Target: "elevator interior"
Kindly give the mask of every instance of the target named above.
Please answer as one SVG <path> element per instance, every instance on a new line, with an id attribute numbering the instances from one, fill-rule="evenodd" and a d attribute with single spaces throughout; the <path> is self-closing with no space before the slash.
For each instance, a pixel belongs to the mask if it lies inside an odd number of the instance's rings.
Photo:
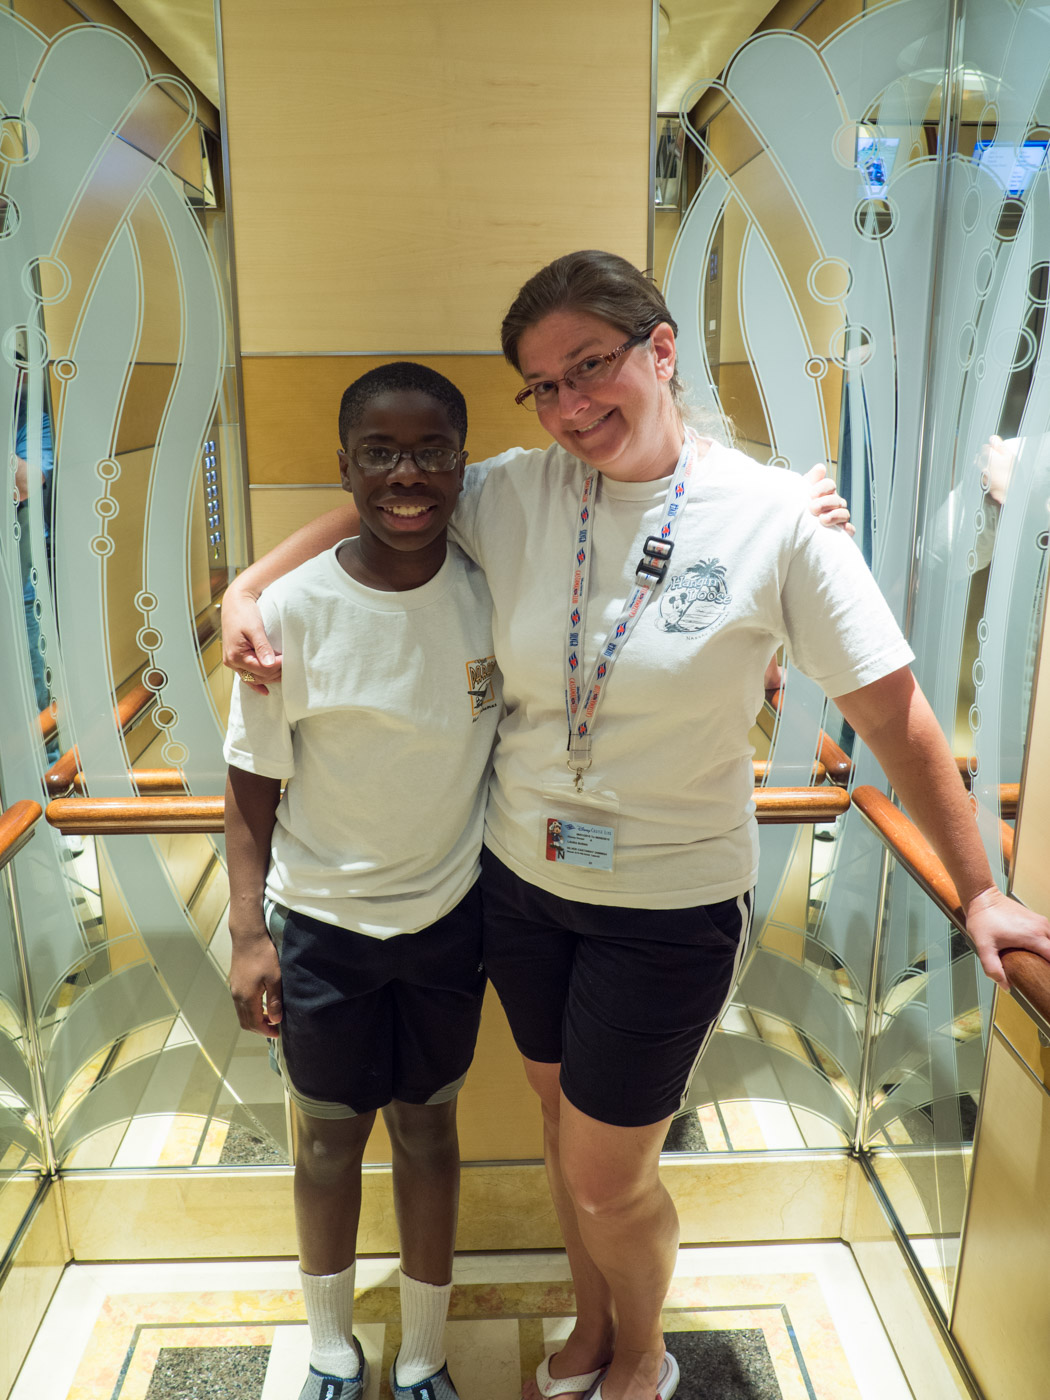
<path id="1" fill-rule="evenodd" d="M 520 272 L 569 247 L 610 242 L 652 265 L 680 322 L 683 372 L 696 406 L 721 416 L 743 449 L 796 471 L 826 459 L 850 502 L 859 544 L 914 646 L 917 673 L 961 759 L 995 876 L 1045 912 L 1050 679 L 1040 679 L 1050 497 L 1050 352 L 1044 330 L 1050 279 L 1050 32 L 1045 9 L 1026 0 L 904 0 L 739 6 L 719 20 L 691 0 L 654 7 L 535 7 L 516 64 L 506 68 L 506 25 L 480 0 L 449 7 L 443 32 L 414 0 L 420 34 L 394 36 L 370 5 L 282 7 L 227 0 L 176 35 L 148 4 L 17 0 L 0 15 L 0 399 L 8 416 L 10 488 L 0 501 L 0 795 L 5 812 L 21 801 L 127 799 L 126 816 L 96 836 L 35 822 L 3 872 L 0 894 L 0 1247 L 30 1317 L 69 1258 L 236 1257 L 260 1252 L 251 1220 L 292 1157 L 285 1102 L 262 1045 L 238 1030 L 224 985 L 229 953 L 221 824 L 200 800 L 219 794 L 228 680 L 218 661 L 217 608 L 232 572 L 335 500 L 333 409 L 347 380 L 381 358 L 432 358 L 468 391 L 475 460 L 538 430 L 512 416 L 513 376 L 495 353 L 491 297 L 505 299 Z M 758 947 L 668 1142 L 667 1171 L 691 1240 L 848 1239 L 890 1328 L 921 1300 L 949 1366 L 1009 1378 L 1008 1400 L 1035 1395 L 1048 1357 L 1004 1362 L 1000 1334 L 1012 1318 L 1047 1338 L 1046 1309 L 1046 1026 L 1029 1007 L 993 994 L 963 936 L 845 795 L 883 780 L 818 691 L 789 666 L 755 726 L 759 789 L 815 786 L 824 816 L 764 826 Z M 539 1125 L 498 1007 L 491 1004 L 463 1106 L 464 1249 L 554 1247 L 542 1181 Z M 348 148 L 323 87 L 304 80 L 330 47 L 351 55 L 359 34 L 370 102 L 410 56 L 421 79 L 413 97 Z M 334 279 L 315 241 L 333 198 L 346 220 L 382 181 L 366 255 L 375 277 Z M 578 71 L 587 171 L 557 101 L 571 43 L 591 45 L 593 71 Z M 364 1234 L 376 1253 L 390 1248 L 383 1136 L 374 1136 Z M 385 214 L 406 198 L 429 237 L 393 251 Z M 182 829 L 158 830 L 137 799 L 182 795 L 190 804 Z M 510 184 L 550 216 L 530 224 L 501 217 Z M 518 107 L 549 98 L 549 126 L 522 142 Z M 437 248 L 433 302 L 401 287 Z M 318 182 L 342 158 L 354 165 L 344 190 Z M 293 1254 L 289 1209 L 266 1246 Z M 470 232 L 447 208 L 468 192 L 476 197 Z M 452 268 L 468 235 L 477 273 Z"/>

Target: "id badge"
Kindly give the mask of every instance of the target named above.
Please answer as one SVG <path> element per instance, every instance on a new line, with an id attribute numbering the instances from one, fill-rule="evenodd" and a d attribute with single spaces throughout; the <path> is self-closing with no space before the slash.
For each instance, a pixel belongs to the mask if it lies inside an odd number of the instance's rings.
<path id="1" fill-rule="evenodd" d="M 542 796 L 540 837 L 542 858 L 550 863 L 612 872 L 614 868 L 619 802 L 613 792 L 598 790 L 577 792 L 571 779 L 544 787 Z"/>

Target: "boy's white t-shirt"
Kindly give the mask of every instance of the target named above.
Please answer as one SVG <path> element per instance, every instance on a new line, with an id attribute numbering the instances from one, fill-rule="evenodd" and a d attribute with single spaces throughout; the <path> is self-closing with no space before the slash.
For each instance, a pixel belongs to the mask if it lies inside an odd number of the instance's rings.
<path id="1" fill-rule="evenodd" d="M 799 476 L 754 462 L 738 452 L 713 444 L 694 474 L 665 583 L 651 599 L 614 666 L 597 716 L 586 788 L 613 791 L 620 802 L 614 870 L 607 872 L 543 859 L 544 786 L 568 779 L 564 656 L 584 465 L 561 448 L 512 451 L 468 471 L 452 526 L 456 537 L 485 570 L 493 600 L 495 652 L 501 663 L 504 703 L 487 814 L 486 845 L 521 878 L 569 899 L 644 908 L 688 907 L 737 896 L 756 882 L 758 853 L 750 732 L 763 700 L 763 673 L 777 646 L 786 641 L 791 661 L 833 696 L 849 693 L 911 662 L 912 654 L 856 546 L 843 530 L 822 528 L 809 512 L 809 492 Z M 585 679 L 628 594 L 646 537 L 658 531 L 669 481 L 617 482 L 600 476 L 587 566 L 590 577 L 583 669 Z"/>
<path id="2" fill-rule="evenodd" d="M 490 600 L 483 574 L 453 545 L 437 575 L 420 588 L 399 592 L 374 591 L 346 575 L 332 549 L 285 575 L 264 591 L 259 602 L 267 634 L 283 658 L 283 678 L 263 697 L 235 681 L 224 755 L 229 765 L 288 782 L 277 813 L 265 893 L 280 904 L 333 924 L 382 938 L 427 927 L 456 905 L 477 879 L 490 755 L 500 708 L 500 682 L 493 655 Z"/>

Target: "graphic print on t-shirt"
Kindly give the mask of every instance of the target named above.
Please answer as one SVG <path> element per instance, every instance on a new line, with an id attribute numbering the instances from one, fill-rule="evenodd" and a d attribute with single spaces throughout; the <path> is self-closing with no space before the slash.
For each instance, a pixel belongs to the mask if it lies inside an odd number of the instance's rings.
<path id="1" fill-rule="evenodd" d="M 701 560 L 684 571 L 671 576 L 660 599 L 658 627 L 665 632 L 694 633 L 705 631 L 718 624 L 728 615 L 728 605 L 733 601 L 726 584 L 726 568 L 716 559 Z"/>
<path id="2" fill-rule="evenodd" d="M 496 660 L 494 654 L 484 658 L 468 661 L 466 665 L 468 680 L 468 694 L 470 699 L 472 719 L 476 719 L 483 713 L 497 706 L 493 678 L 496 668 Z"/>

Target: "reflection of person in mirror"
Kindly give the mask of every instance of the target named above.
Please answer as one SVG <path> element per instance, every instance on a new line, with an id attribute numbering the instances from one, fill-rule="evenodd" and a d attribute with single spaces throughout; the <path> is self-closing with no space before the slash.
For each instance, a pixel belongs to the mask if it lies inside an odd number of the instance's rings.
<path id="1" fill-rule="evenodd" d="M 361 512 L 361 532 L 275 582 L 260 599 L 267 624 L 284 649 L 284 682 L 261 695 L 237 681 L 229 723 L 226 837 L 230 882 L 231 988 L 242 1026 L 275 1039 L 298 1126 L 295 1197 L 301 1276 L 313 1351 L 301 1400 L 358 1400 L 368 1392 L 367 1366 L 352 1331 L 356 1234 L 361 1195 L 362 1156 L 377 1112 L 382 1112 L 393 1147 L 393 1185 L 401 1243 L 401 1344 L 390 1375 L 393 1400 L 457 1400 L 445 1361 L 444 1330 L 450 1295 L 459 1177 L 456 1098 L 474 1051 L 484 988 L 478 872 L 489 761 L 499 713 L 499 677 L 492 659 L 490 598 L 479 568 L 446 540 L 446 527 L 462 485 L 467 416 L 463 396 L 447 379 L 422 365 L 382 365 L 349 386 L 340 411 L 341 476 Z"/>
<path id="2" fill-rule="evenodd" d="M 1000 950 L 1026 946 L 1050 958 L 1050 926 L 996 890 L 954 759 L 908 667 L 912 655 L 855 545 L 842 530 L 820 530 L 809 511 L 809 491 L 796 474 L 761 465 L 688 426 L 680 408 L 675 322 L 654 283 L 618 256 L 588 250 L 558 260 L 528 279 L 502 323 L 503 353 L 523 379 L 517 402 L 535 409 L 554 446 L 507 453 L 469 471 L 451 529 L 487 572 L 494 603 L 494 640 L 507 702 L 494 757 L 483 859 L 485 962 L 543 1108 L 548 1172 L 576 1286 L 577 1322 L 560 1351 L 541 1362 L 526 1400 L 558 1394 L 569 1400 L 668 1400 L 678 1387 L 678 1367 L 664 1346 L 660 1313 L 676 1257 L 678 1218 L 658 1171 L 661 1146 L 738 974 L 749 938 L 757 855 L 750 735 L 770 654 L 784 642 L 799 668 L 821 684 L 875 755 L 956 882 L 985 971 L 1004 984 Z M 356 527 L 345 511 L 314 523 L 247 572 L 223 602 L 228 660 L 259 674 L 258 660 L 274 656 L 250 599 L 261 583 Z M 547 791 L 565 784 L 586 804 L 592 790 L 616 797 L 615 860 L 591 867 L 545 858 Z M 696 626 L 661 629 L 661 598 L 674 581 L 704 600 Z"/>
<path id="3" fill-rule="evenodd" d="M 45 407 L 40 410 L 39 433 L 34 432 L 30 441 L 28 375 L 22 372 L 16 401 L 14 483 L 17 501 L 16 512 L 26 634 L 37 709 L 42 713 L 50 707 L 51 697 L 42 645 L 41 606 L 34 574 L 38 580 L 45 561 L 34 561 L 32 550 L 32 500 L 42 517 L 42 534 L 47 554 L 50 543 L 50 499 L 54 462 L 50 418 Z M 53 732 L 44 743 L 48 761 L 52 763 L 59 757 L 60 747 L 57 733 Z"/>

